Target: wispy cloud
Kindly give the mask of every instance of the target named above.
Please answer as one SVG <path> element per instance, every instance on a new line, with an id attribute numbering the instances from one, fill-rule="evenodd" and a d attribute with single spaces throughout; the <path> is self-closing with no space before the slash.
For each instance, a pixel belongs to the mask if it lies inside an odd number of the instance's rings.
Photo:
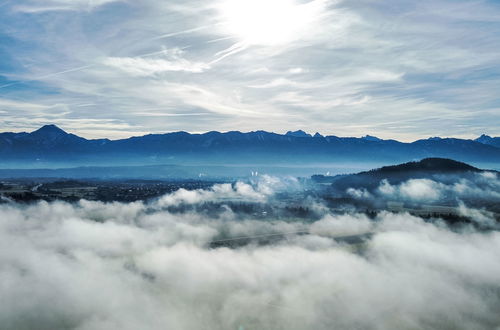
<path id="1" fill-rule="evenodd" d="M 209 64 L 201 63 L 193 63 L 187 60 L 179 58 L 176 58 L 172 60 L 123 57 L 109 57 L 102 61 L 106 65 L 117 68 L 135 76 L 149 76 L 165 72 L 180 72 L 182 71 L 196 73 L 200 73 L 210 68 Z"/>
<path id="2" fill-rule="evenodd" d="M 25 1 L 15 5 L 14 8 L 15 11 L 34 14 L 39 13 L 54 11 L 64 11 L 71 10 L 76 11 L 87 10 L 91 10 L 102 5 L 114 2 L 123 1 L 125 0 L 40 0 L 32 0 L 28 1 Z"/>

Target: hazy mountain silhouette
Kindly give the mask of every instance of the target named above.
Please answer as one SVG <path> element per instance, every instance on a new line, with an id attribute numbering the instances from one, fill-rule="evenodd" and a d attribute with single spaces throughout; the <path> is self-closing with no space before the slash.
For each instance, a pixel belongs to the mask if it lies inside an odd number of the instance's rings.
<path id="1" fill-rule="evenodd" d="M 493 143 L 487 145 L 484 138 L 479 141 L 445 138 L 421 140 L 410 143 L 405 143 L 393 140 L 382 140 L 372 136 L 358 138 L 315 135 L 313 136 L 302 131 L 289 132 L 285 135 L 261 131 L 245 133 L 235 131 L 223 133 L 213 131 L 203 134 L 191 134 L 184 132 L 148 135 L 118 140 L 101 139 L 90 140 L 68 133 L 54 125 L 47 125 L 31 133 L 0 133 L 0 162 L 3 168 L 17 164 L 31 164 L 35 167 L 39 164 L 53 164 L 74 166 L 85 165 L 126 165 L 179 164 L 314 164 L 338 162 L 349 163 L 349 162 L 394 163 L 429 157 L 451 158 L 474 163 L 500 163 L 500 149 Z"/>
<path id="2" fill-rule="evenodd" d="M 311 135 L 307 133 L 302 130 L 299 130 L 295 131 L 289 131 L 285 134 L 288 136 L 299 137 L 303 137 L 307 138 L 308 137 L 312 137 Z M 318 134 L 317 132 L 316 134 Z"/>
<path id="3" fill-rule="evenodd" d="M 479 142 L 488 145 L 494 146 L 500 148 L 500 137 L 493 137 L 486 135 L 483 134 L 483 135 L 475 140 L 477 142 Z"/>

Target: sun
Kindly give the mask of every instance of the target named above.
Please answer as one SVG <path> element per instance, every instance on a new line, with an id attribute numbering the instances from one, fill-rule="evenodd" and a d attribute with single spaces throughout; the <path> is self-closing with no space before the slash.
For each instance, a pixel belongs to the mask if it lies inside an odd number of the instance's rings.
<path id="1" fill-rule="evenodd" d="M 299 38 L 306 32 L 312 28 L 312 24 L 321 13 L 321 5 L 323 1 L 318 0 L 305 3 L 300 3 L 295 0 L 224 0 L 218 5 L 223 29 L 225 33 L 232 35 L 249 45 L 273 45 L 286 44 Z"/>

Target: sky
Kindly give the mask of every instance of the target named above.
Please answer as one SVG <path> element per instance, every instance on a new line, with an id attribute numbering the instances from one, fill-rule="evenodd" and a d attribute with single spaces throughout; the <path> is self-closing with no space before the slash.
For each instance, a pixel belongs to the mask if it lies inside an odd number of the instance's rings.
<path id="1" fill-rule="evenodd" d="M 238 130 L 242 131 L 265 130 L 281 133 L 297 129 L 329 135 L 346 136 L 372 135 L 408 141 L 435 136 L 474 138 L 482 134 L 500 136 L 500 2 L 496 0 L 384 0 L 215 0 L 211 1 L 193 0 L 0 0 L 0 131 L 30 131 L 46 124 L 56 124 L 66 130 L 88 138 L 121 138 L 137 135 L 175 131 L 201 132 Z"/>

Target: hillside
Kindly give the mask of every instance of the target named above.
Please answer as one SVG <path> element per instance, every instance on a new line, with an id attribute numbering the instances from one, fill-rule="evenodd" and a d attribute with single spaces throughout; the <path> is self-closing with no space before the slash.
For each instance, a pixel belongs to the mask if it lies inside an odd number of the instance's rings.
<path id="1" fill-rule="evenodd" d="M 450 177 L 467 177 L 474 173 L 480 173 L 484 171 L 462 162 L 449 159 L 439 158 L 427 158 L 417 162 L 410 162 L 392 166 L 388 166 L 368 171 L 350 175 L 342 175 L 328 178 L 321 176 L 314 176 L 313 179 L 318 182 L 327 183 L 331 183 L 334 188 L 338 190 L 344 190 L 348 188 L 363 188 L 372 189 L 378 187 L 382 180 L 386 180 L 392 184 L 397 184 L 412 179 L 432 179 L 440 181 Z"/>

